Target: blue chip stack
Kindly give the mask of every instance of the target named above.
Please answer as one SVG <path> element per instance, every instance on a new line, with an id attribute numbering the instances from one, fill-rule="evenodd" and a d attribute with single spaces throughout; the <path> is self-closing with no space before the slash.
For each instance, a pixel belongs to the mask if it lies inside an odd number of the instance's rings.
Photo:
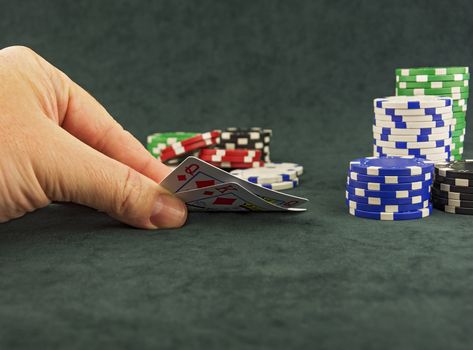
<path id="1" fill-rule="evenodd" d="M 346 187 L 346 201 L 350 214 L 359 217 L 380 220 L 406 220 L 423 218 L 430 215 L 432 208 L 430 201 L 430 187 L 432 183 L 434 164 L 430 161 L 412 156 L 387 156 L 385 157 L 372 157 L 362 158 L 351 161 Z"/>
<path id="2" fill-rule="evenodd" d="M 452 159 L 452 131 L 454 127 L 455 119 L 453 118 L 452 101 L 451 97 L 427 96 L 394 96 L 383 98 L 374 99 L 374 112 L 375 116 L 373 130 L 374 143 L 373 156 L 404 156 L 409 155 L 434 161 L 448 161 Z"/>

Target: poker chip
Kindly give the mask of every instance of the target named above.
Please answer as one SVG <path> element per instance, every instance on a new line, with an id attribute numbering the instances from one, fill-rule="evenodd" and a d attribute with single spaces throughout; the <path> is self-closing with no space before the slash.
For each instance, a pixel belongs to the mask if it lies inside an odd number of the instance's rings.
<path id="1" fill-rule="evenodd" d="M 445 206 L 456 207 L 460 207 L 473 209 L 473 201 L 464 200 L 460 200 L 447 198 L 432 196 L 432 199 L 433 203 L 439 204 Z"/>
<path id="2" fill-rule="evenodd" d="M 442 198 L 458 200 L 473 201 L 473 194 L 467 193 L 456 192 L 444 191 L 441 190 L 436 187 L 432 187 L 431 192 L 432 192 L 432 196 L 434 196 L 438 198 Z"/>
<path id="3" fill-rule="evenodd" d="M 407 155 L 416 156 L 440 154 L 450 153 L 450 146 L 441 147 L 433 148 L 419 148 L 403 149 L 386 147 L 382 147 L 374 145 L 373 148 L 374 151 L 389 156 L 409 156 Z"/>
<path id="4" fill-rule="evenodd" d="M 435 164 L 435 174 L 447 178 L 453 178 L 473 180 L 473 160 L 464 160 L 462 161 L 448 162 L 440 163 Z"/>
<path id="5" fill-rule="evenodd" d="M 184 140 L 171 145 L 167 147 L 161 151 L 160 160 L 165 161 L 188 154 L 191 152 L 196 151 L 203 148 L 213 146 L 219 143 L 219 137 L 215 138 L 203 138 L 196 142 L 183 144 Z"/>
<path id="6" fill-rule="evenodd" d="M 452 113 L 452 106 L 445 106 L 447 107 L 425 108 L 412 109 L 392 108 L 385 108 L 375 107 L 374 110 L 375 115 L 390 115 L 395 116 L 393 115 L 408 116 L 417 116 L 438 115 L 442 115 L 446 113 Z"/>
<path id="7" fill-rule="evenodd" d="M 262 167 L 266 164 L 262 161 L 255 161 L 246 163 L 242 162 L 226 162 L 224 161 L 220 162 L 208 161 L 208 163 L 214 166 L 224 169 L 236 169 L 257 168 Z"/>
<path id="8" fill-rule="evenodd" d="M 358 181 L 377 183 L 392 184 L 416 182 L 423 181 L 427 181 L 431 179 L 432 175 L 430 172 L 417 175 L 407 176 L 381 176 L 367 175 L 361 174 L 351 171 L 349 174 L 349 178 L 353 180 Z"/>
<path id="9" fill-rule="evenodd" d="M 407 75 L 400 75 L 396 74 L 396 82 L 423 82 L 446 81 L 460 81 L 469 80 L 471 74 L 467 73 L 462 74 L 445 74 L 439 75 L 435 74 L 431 75 L 427 74 L 411 75 L 405 76 Z"/>
<path id="10" fill-rule="evenodd" d="M 200 155 L 204 155 L 209 156 L 207 155 L 226 156 L 244 156 L 257 157 L 261 156 L 261 151 L 259 150 L 243 149 L 235 149 L 231 150 L 214 148 L 206 148 L 208 149 L 203 149 L 200 151 Z"/>
<path id="11" fill-rule="evenodd" d="M 375 117 L 376 120 L 381 122 L 396 123 L 401 123 L 424 122 L 433 122 L 451 120 L 454 116 L 453 111 L 448 113 L 442 114 L 420 115 L 410 115 L 406 116 L 400 115 L 390 115 L 376 114 Z M 462 111 L 458 113 L 463 113 Z"/>
<path id="12" fill-rule="evenodd" d="M 278 191 L 283 190 L 291 189 L 296 187 L 299 186 L 299 179 L 297 178 L 292 180 L 279 182 L 258 184 L 259 186 Z"/>
<path id="13" fill-rule="evenodd" d="M 452 137 L 452 142 L 454 139 L 452 131 L 447 133 L 445 133 L 426 135 L 389 135 L 376 133 L 372 133 L 375 140 L 387 141 L 396 142 L 426 142 L 431 141 L 444 140 Z"/>
<path id="14" fill-rule="evenodd" d="M 380 121 L 375 118 L 374 121 L 374 125 L 378 127 L 385 128 L 408 129 L 436 128 L 440 127 L 444 127 L 458 124 L 451 119 L 438 121 L 424 122 L 394 122 Z"/>
<path id="15" fill-rule="evenodd" d="M 395 93 L 399 96 L 421 96 L 434 95 L 436 96 L 441 95 L 445 97 L 450 97 L 456 99 L 464 99 L 468 98 L 469 91 L 468 88 L 458 88 L 436 89 L 402 89 L 398 88 Z M 461 89 L 465 92 L 459 92 L 457 93 L 447 92 L 455 89 Z"/>
<path id="16" fill-rule="evenodd" d="M 473 187 L 456 186 L 443 183 L 439 183 L 434 181 L 432 185 L 432 187 L 445 192 L 463 193 L 468 194 L 473 194 Z"/>
<path id="17" fill-rule="evenodd" d="M 374 143 L 376 146 L 392 148 L 405 149 L 412 149 L 435 148 L 453 145 L 452 144 L 452 139 L 450 138 L 442 140 L 433 141 L 419 142 L 414 142 L 392 141 L 382 141 L 375 138 Z"/>
<path id="18" fill-rule="evenodd" d="M 434 168 L 433 163 L 428 161 L 410 156 L 402 157 L 394 157 L 390 156 L 381 158 L 373 157 L 362 158 L 351 161 L 349 165 L 351 172 L 357 175 L 383 176 L 387 178 L 391 176 L 403 178 L 405 176 L 407 177 L 428 174 L 428 177 L 420 180 L 412 180 L 400 181 L 403 182 L 407 182 L 426 181 L 431 179 L 430 175 Z M 380 182 L 380 181 L 366 181 L 361 179 L 358 181 L 373 182 Z M 382 181 L 384 184 L 387 181 Z M 400 183 L 397 181 L 393 183 Z"/>
<path id="19" fill-rule="evenodd" d="M 392 97 L 380 98 L 376 98 L 374 101 L 374 107 L 383 108 L 411 109 L 436 108 L 441 107 L 452 106 L 452 99 L 447 97 L 429 96 L 417 96 L 413 97 L 409 96 L 390 96 Z"/>
<path id="20" fill-rule="evenodd" d="M 411 191 L 407 190 L 389 191 L 384 191 L 366 190 L 359 188 L 355 188 L 351 186 L 346 186 L 346 191 L 351 194 L 363 197 L 369 197 L 392 198 L 406 198 L 420 196 L 427 196 L 430 192 L 430 187 L 417 190 L 413 190 Z"/>
<path id="21" fill-rule="evenodd" d="M 473 180 L 466 179 L 462 178 L 454 178 L 444 177 L 440 175 L 435 175 L 435 180 L 439 183 L 448 184 L 453 186 L 462 187 L 473 187 Z"/>
<path id="22" fill-rule="evenodd" d="M 297 164 L 293 163 L 266 163 L 264 166 L 256 169 L 233 170 L 229 173 L 247 181 L 258 184 L 270 184 L 290 181 L 296 179 L 303 174 L 303 167 Z"/>
<path id="23" fill-rule="evenodd" d="M 431 128 L 413 128 L 407 129 L 403 128 L 399 129 L 395 128 L 381 127 L 375 125 L 372 129 L 373 133 L 377 133 L 387 135 L 428 135 L 440 133 L 447 133 L 451 132 L 450 126 L 445 127 Z"/>
<path id="24" fill-rule="evenodd" d="M 260 155 L 256 157 L 254 156 L 231 156 L 209 155 L 210 156 L 205 155 L 199 154 L 199 158 L 208 162 L 223 162 L 244 163 L 251 163 L 257 161 L 259 161 Z"/>
<path id="25" fill-rule="evenodd" d="M 346 204 L 350 209 L 354 209 L 359 210 L 371 212 L 379 212 L 392 213 L 407 212 L 422 209 L 427 207 L 430 205 L 430 201 L 426 200 L 420 203 L 415 204 L 395 205 L 373 205 L 360 203 L 350 200 L 346 200 Z"/>
<path id="26" fill-rule="evenodd" d="M 422 190 L 428 190 L 434 180 L 430 180 L 417 182 L 405 183 L 392 184 L 376 183 L 365 182 L 353 180 L 347 177 L 347 181 L 346 184 L 354 188 L 366 190 L 379 191 L 411 191 L 424 189 Z"/>
<path id="27" fill-rule="evenodd" d="M 425 201 L 430 199 L 430 194 L 426 193 L 425 195 L 421 195 L 412 197 L 404 198 L 391 198 L 371 197 L 367 197 L 357 196 L 346 192 L 346 199 L 359 203 L 373 205 L 395 205 L 416 204 L 421 203 Z"/>
<path id="28" fill-rule="evenodd" d="M 469 86 L 469 80 L 464 80 L 460 81 L 445 81 L 423 82 L 400 82 L 396 83 L 396 87 L 399 88 L 442 88 L 461 87 L 465 87 Z"/>
<path id="29" fill-rule="evenodd" d="M 391 221 L 410 220 L 424 218 L 430 215 L 432 211 L 432 206 L 430 203 L 427 208 L 424 208 L 413 211 L 393 213 L 379 212 L 374 212 L 359 210 L 353 208 L 349 208 L 349 213 L 354 216 L 364 218 L 370 219 Z"/>
<path id="30" fill-rule="evenodd" d="M 473 215 L 473 208 L 469 207 L 465 207 L 457 206 L 446 205 L 442 202 L 434 198 L 432 201 L 434 208 L 441 210 L 447 213 L 453 214 L 472 215 Z"/>
<path id="31" fill-rule="evenodd" d="M 406 76 L 429 75 L 437 75 L 441 76 L 445 75 L 464 74 L 469 74 L 469 67 L 420 67 L 418 68 L 396 68 L 395 72 L 397 76 Z"/>

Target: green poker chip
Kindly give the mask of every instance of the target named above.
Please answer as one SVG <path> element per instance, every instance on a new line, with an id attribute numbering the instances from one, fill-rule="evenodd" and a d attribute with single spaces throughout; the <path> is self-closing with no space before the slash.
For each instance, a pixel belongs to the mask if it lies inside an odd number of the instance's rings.
<path id="1" fill-rule="evenodd" d="M 414 89 L 404 88 L 398 88 L 398 91 L 402 91 L 406 92 L 411 93 L 414 95 L 440 95 L 449 94 L 468 93 L 469 91 L 469 87 L 450 87 L 448 88 L 418 88 Z"/>
<path id="2" fill-rule="evenodd" d="M 396 74 L 396 82 L 425 82 L 448 81 L 460 81 L 469 80 L 471 74 L 467 73 L 462 74 L 458 74 L 436 75 L 423 75 L 405 76 Z"/>
<path id="3" fill-rule="evenodd" d="M 401 96 L 411 96 L 428 95 L 450 97 L 453 99 L 467 99 L 468 97 L 468 92 L 458 93 L 441 93 L 429 91 L 427 90 L 420 92 L 416 89 L 396 89 L 396 95 Z"/>
<path id="4" fill-rule="evenodd" d="M 397 82 L 396 85 L 397 88 L 403 88 L 401 89 L 407 88 L 411 89 L 412 88 L 442 88 L 463 87 L 467 87 L 469 86 L 469 82 L 468 80 L 464 80 L 462 81 L 450 81 L 428 82 Z"/>
<path id="5" fill-rule="evenodd" d="M 429 67 L 407 68 L 397 68 L 395 71 L 396 75 L 403 76 L 429 75 L 442 75 L 465 74 L 469 74 L 469 67 L 457 66 L 459 67 Z"/>

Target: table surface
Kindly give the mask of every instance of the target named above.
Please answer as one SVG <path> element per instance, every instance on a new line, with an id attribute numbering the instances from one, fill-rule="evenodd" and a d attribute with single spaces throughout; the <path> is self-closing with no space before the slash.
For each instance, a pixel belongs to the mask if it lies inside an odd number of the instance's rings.
<path id="1" fill-rule="evenodd" d="M 344 203 L 344 184 L 349 160 L 371 153 L 372 99 L 394 92 L 394 68 L 421 65 L 469 65 L 473 56 L 473 47 L 466 44 L 471 36 L 472 3 L 448 2 L 463 9 L 448 17 L 442 2 L 397 2 L 302 1 L 296 4 L 281 1 L 229 2 L 87 1 L 71 4 L 22 2 L 2 24 L 3 46 L 19 43 L 32 47 L 94 94 L 123 125 L 143 141 L 148 133 L 158 130 L 206 130 L 234 125 L 271 127 L 274 132 L 272 148 L 273 160 L 299 162 L 306 168 L 299 188 L 289 192 L 309 198 L 308 211 L 300 214 L 252 213 L 191 213 L 186 226 L 179 230 L 145 231 L 129 228 L 94 210 L 71 204 L 56 204 L 0 226 L 0 347 L 5 349 L 50 348 L 220 348 L 240 348 L 421 349 L 471 349 L 473 245 L 471 218 L 435 212 L 427 219 L 404 222 L 380 222 L 350 217 Z M 466 156 L 472 142 L 466 137 Z"/>

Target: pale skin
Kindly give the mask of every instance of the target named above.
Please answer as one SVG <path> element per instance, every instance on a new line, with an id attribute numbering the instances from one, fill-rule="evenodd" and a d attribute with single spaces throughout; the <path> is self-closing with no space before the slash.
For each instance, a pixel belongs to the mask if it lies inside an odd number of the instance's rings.
<path id="1" fill-rule="evenodd" d="M 129 225 L 144 229 L 175 228 L 184 225 L 187 215 L 186 206 L 158 184 L 170 172 L 169 168 L 151 156 L 138 140 L 122 128 L 96 100 L 66 75 L 27 47 L 15 46 L 0 50 L 0 189 L 0 222 L 6 222 L 48 205 L 53 201 L 78 203 L 100 210 Z"/>

